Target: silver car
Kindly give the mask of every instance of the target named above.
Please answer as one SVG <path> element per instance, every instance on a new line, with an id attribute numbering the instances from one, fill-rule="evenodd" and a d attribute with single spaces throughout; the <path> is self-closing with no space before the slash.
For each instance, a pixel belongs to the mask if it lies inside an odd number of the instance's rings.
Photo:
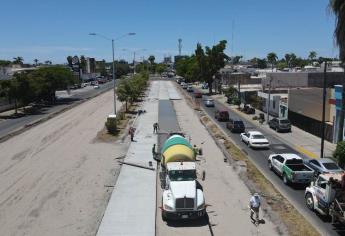
<path id="1" fill-rule="evenodd" d="M 339 167 L 334 161 L 328 158 L 324 158 L 320 159 L 316 159 L 306 160 L 306 165 L 307 165 L 315 171 L 315 174 L 332 173 L 339 172 L 343 172 L 344 170 Z"/>

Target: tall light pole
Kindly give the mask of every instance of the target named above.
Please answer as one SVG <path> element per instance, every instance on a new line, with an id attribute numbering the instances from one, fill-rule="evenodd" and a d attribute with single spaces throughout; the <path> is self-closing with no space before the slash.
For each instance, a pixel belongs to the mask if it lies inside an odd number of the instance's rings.
<path id="1" fill-rule="evenodd" d="M 137 34 L 135 33 L 128 33 L 123 35 L 119 37 L 114 39 L 112 38 L 108 38 L 108 37 L 101 34 L 95 33 L 89 33 L 89 35 L 94 36 L 98 36 L 103 38 L 109 41 L 111 41 L 112 45 L 112 71 L 113 83 L 114 101 L 114 115 L 116 116 L 117 113 L 116 108 L 116 94 L 115 71 L 115 66 L 114 49 L 114 41 L 122 38 L 127 36 L 131 36 Z"/>

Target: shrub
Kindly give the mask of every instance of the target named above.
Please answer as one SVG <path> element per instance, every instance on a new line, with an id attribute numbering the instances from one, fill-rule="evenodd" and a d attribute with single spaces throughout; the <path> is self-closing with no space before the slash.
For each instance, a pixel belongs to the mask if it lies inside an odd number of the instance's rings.
<path id="1" fill-rule="evenodd" d="M 113 135 L 115 135 L 117 132 L 117 124 L 116 119 L 112 118 L 107 118 L 107 121 L 105 123 L 106 129 L 107 127 L 108 133 L 109 133 Z"/>
<path id="2" fill-rule="evenodd" d="M 345 165 L 345 141 L 341 141 L 337 143 L 336 149 L 333 154 L 333 156 L 337 161 L 339 165 L 339 166 L 343 168 Z"/>

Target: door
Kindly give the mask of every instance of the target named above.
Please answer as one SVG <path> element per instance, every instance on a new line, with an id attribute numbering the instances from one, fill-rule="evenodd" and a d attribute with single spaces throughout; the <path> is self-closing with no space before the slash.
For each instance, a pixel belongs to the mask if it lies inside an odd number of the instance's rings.
<path id="1" fill-rule="evenodd" d="M 282 173 L 284 158 L 279 155 L 277 155 L 273 157 L 272 160 L 272 164 L 273 166 L 279 174 L 283 174 Z"/>

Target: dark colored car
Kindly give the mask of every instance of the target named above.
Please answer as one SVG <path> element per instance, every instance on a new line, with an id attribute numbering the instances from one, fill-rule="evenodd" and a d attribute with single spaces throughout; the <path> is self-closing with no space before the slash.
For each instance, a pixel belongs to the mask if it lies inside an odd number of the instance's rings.
<path id="1" fill-rule="evenodd" d="M 225 110 L 216 110 L 215 114 L 215 118 L 219 121 L 228 121 L 229 119 L 229 112 Z"/>
<path id="2" fill-rule="evenodd" d="M 245 126 L 242 120 L 236 119 L 231 119 L 230 117 L 229 122 L 227 122 L 226 127 L 232 132 L 241 133 L 245 132 Z"/>
<path id="3" fill-rule="evenodd" d="M 288 119 L 284 119 L 274 118 L 269 121 L 269 127 L 277 131 L 278 132 L 284 131 L 289 132 L 291 132 L 291 124 L 289 120 Z"/>
<path id="4" fill-rule="evenodd" d="M 202 98 L 202 94 L 199 92 L 195 92 L 194 95 L 195 98 Z"/>

